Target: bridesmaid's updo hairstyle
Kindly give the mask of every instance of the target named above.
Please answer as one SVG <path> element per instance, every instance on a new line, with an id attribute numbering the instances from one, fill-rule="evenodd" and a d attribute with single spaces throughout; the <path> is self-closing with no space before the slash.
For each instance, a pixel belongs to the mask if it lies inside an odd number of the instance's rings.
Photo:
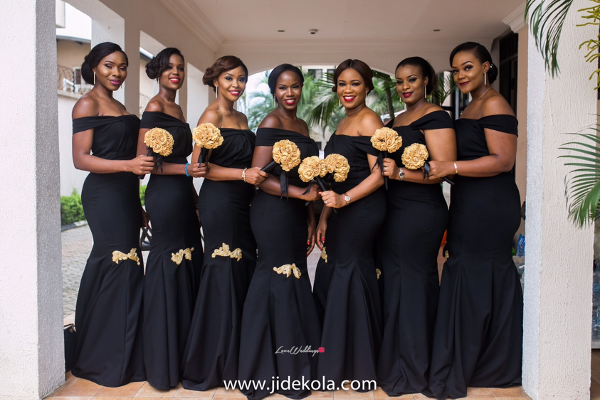
<path id="1" fill-rule="evenodd" d="M 333 77 L 334 85 L 332 89 L 333 92 L 337 92 L 337 85 L 338 79 L 342 72 L 347 69 L 351 68 L 357 71 L 361 76 L 370 92 L 374 89 L 373 80 L 373 75 L 372 70 L 367 64 L 360 60 L 354 59 L 347 59 L 340 64 L 336 69 Z"/>
<path id="2" fill-rule="evenodd" d="M 229 71 L 239 67 L 242 67 L 246 74 L 246 78 L 248 78 L 248 70 L 245 64 L 238 57 L 227 55 L 228 56 L 223 56 L 216 60 L 211 67 L 207 68 L 204 75 L 202 79 L 203 84 L 208 86 L 212 88 L 216 93 L 216 88 L 214 85 L 214 80 L 218 78 L 223 72 Z"/>
<path id="3" fill-rule="evenodd" d="M 177 48 L 169 47 L 162 50 L 157 54 L 147 63 L 146 68 L 146 72 L 147 76 L 151 79 L 157 79 L 161 76 L 164 71 L 168 69 L 170 57 L 173 55 L 179 55 L 184 62 L 184 58 L 180 51 Z"/>
<path id="4" fill-rule="evenodd" d="M 490 67 L 487 73 L 487 77 L 489 84 L 493 83 L 496 79 L 498 75 L 498 69 L 496 65 L 492 63 L 492 58 L 488 50 L 482 45 L 478 43 L 474 42 L 465 42 L 455 47 L 452 51 L 450 55 L 450 64 L 451 66 L 454 58 L 457 53 L 465 51 L 472 52 L 478 60 L 482 63 L 489 62 Z"/>
<path id="5" fill-rule="evenodd" d="M 278 77 L 284 72 L 289 71 L 293 72 L 299 76 L 302 86 L 304 83 L 304 77 L 301 70 L 297 67 L 293 65 L 289 64 L 281 64 L 273 69 L 270 74 L 268 80 L 268 85 L 273 96 L 275 93 Z"/>
<path id="6" fill-rule="evenodd" d="M 90 52 L 84 57 L 84 60 L 81 66 L 81 73 L 84 80 L 89 84 L 94 84 L 94 75 L 93 68 L 97 67 L 101 60 L 107 56 L 115 52 L 121 52 L 124 56 L 128 65 L 128 57 L 118 44 L 110 42 L 104 42 L 94 46 Z"/>
<path id="7" fill-rule="evenodd" d="M 432 93 L 435 90 L 437 82 L 437 77 L 435 71 L 429 62 L 424 59 L 420 57 L 410 57 L 403 60 L 397 65 L 396 70 L 401 67 L 406 66 L 414 66 L 420 68 L 423 78 L 428 77 L 428 83 L 426 87 L 426 91 L 428 95 Z"/>

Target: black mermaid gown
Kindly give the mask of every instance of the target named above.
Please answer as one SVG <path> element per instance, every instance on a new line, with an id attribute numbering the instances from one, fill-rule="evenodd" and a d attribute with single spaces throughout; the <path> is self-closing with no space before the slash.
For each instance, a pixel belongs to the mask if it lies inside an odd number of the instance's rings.
<path id="1" fill-rule="evenodd" d="M 139 181 L 136 175 L 126 172 L 108 174 L 90 173 L 83 184 L 82 201 L 86 218 L 93 236 L 94 244 L 82 277 L 77 300 L 75 321 L 77 334 L 76 363 L 72 370 L 74 376 L 87 379 L 104 386 L 114 387 L 124 385 L 132 381 L 145 381 L 141 335 L 142 282 L 144 270 L 139 241 L 140 228 L 142 223 L 139 193 Z M 80 118 L 73 120 L 73 134 L 94 128 L 92 155 L 109 160 L 129 160 L 135 157 L 140 120 L 132 114 L 117 117 L 105 116 Z"/>
<path id="2" fill-rule="evenodd" d="M 192 178 L 184 175 L 164 175 L 152 174 L 146 192 L 146 208 L 150 221 L 153 235 L 144 278 L 144 309 L 143 340 L 144 360 L 148 382 L 157 389 L 166 390 L 177 385 L 181 377 L 180 364 L 190 327 L 197 290 L 195 282 L 203 261 L 203 253 L 200 235 L 200 229 L 194 202 L 194 190 Z M 176 164 L 186 164 L 186 158 L 192 151 L 192 137 L 189 125 L 176 118 L 161 112 L 144 112 L 141 123 L 141 129 L 158 127 L 166 130 L 175 138 L 172 154 L 161 159 L 165 162 Z"/>
<path id="3" fill-rule="evenodd" d="M 329 217 L 325 244 L 328 260 L 320 259 L 316 271 L 313 292 L 318 307 L 323 314 L 323 330 L 321 345 L 325 351 L 319 355 L 318 370 L 319 379 L 331 380 L 339 387 L 342 380 L 376 380 L 376 362 L 380 347 L 382 331 L 382 313 L 376 268 L 373 256 L 373 241 L 385 219 L 386 201 L 383 188 L 379 188 L 375 192 L 340 209 Z M 325 154 L 337 153 L 347 158 L 350 166 L 350 171 L 345 182 L 333 183 L 332 189 L 340 195 L 361 183 L 370 173 L 367 154 L 377 155 L 378 151 L 371 146 L 370 137 L 357 137 L 333 134 L 325 149 Z"/>
<path id="4" fill-rule="evenodd" d="M 250 204 L 255 191 L 255 187 L 242 181 L 213 181 L 205 179 L 199 194 L 199 211 L 203 227 L 206 256 L 204 262 L 200 286 L 188 339 L 183 359 L 183 385 L 186 389 L 204 390 L 223 385 L 223 380 L 237 380 L 241 321 L 244 302 L 256 262 L 256 243 L 250 227 Z M 224 167 L 235 168 L 247 168 L 251 166 L 255 142 L 255 134 L 248 130 L 220 128 L 224 140 L 223 144 L 212 152 L 209 163 Z M 229 251 L 218 251 L 225 250 L 223 246 L 228 246 Z"/>
<path id="5" fill-rule="evenodd" d="M 377 265 L 382 272 L 381 279 L 383 286 L 383 338 L 379 356 L 377 373 L 379 386 L 390 396 L 397 396 L 408 393 L 418 393 L 427 388 L 433 331 L 438 304 L 439 286 L 437 259 L 440 245 L 448 223 L 448 209 L 440 184 L 424 184 L 390 179 L 387 193 L 387 215 L 377 243 Z M 394 159 L 398 166 L 402 166 L 401 156 L 405 148 L 413 143 L 426 144 L 422 130 L 454 129 L 453 122 L 445 111 L 434 111 L 406 126 L 393 127 L 402 138 L 402 147 L 387 157 Z"/>
<path id="6" fill-rule="evenodd" d="M 243 308 L 239 362 L 238 380 L 266 380 L 266 390 L 247 389 L 241 391 L 250 399 L 261 399 L 268 395 L 273 377 L 295 380 L 312 380 L 315 376 L 318 356 L 310 352 L 302 352 L 298 354 L 282 353 L 295 347 L 305 350 L 317 351 L 320 340 L 321 330 L 311 291 L 311 286 L 307 269 L 306 243 L 308 230 L 306 205 L 303 200 L 274 196 L 259 190 L 251 205 L 250 216 L 251 226 L 258 245 L 258 260 Z M 285 139 L 292 141 L 300 148 L 302 158 L 318 155 L 318 148 L 313 140 L 297 132 L 271 128 L 261 128 L 257 130 L 256 146 L 273 146 L 275 142 Z M 310 390 L 280 389 L 275 392 L 294 399 L 299 399 L 310 395 Z M 301 187 L 308 186 L 299 179 L 297 167 L 288 173 L 289 184 Z M 290 270 L 286 273 L 274 271 L 286 265 L 294 264 L 297 269 L 295 274 Z M 272 174 L 278 176 L 283 172 L 278 165 Z M 301 275 L 297 277 L 298 269 Z"/>
<path id="7" fill-rule="evenodd" d="M 512 239 L 520 223 L 520 197 L 512 173 L 508 172 L 491 177 L 479 178 L 456 176 L 454 180 L 456 184 L 452 187 L 447 249 L 449 257 L 444 266 L 441 283 L 439 306 L 436 320 L 430 374 L 430 394 L 439 399 L 465 397 L 468 387 L 507 387 L 521 384 L 523 298 L 517 271 L 511 256 Z M 517 135 L 517 119 L 508 115 L 492 115 L 478 120 L 462 119 L 455 121 L 457 140 L 458 160 L 471 160 L 489 155 L 483 128 Z"/>

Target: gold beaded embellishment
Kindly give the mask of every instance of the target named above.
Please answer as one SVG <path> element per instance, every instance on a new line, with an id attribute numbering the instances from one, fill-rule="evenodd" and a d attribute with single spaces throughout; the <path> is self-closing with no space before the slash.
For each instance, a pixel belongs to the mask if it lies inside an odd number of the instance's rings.
<path id="1" fill-rule="evenodd" d="M 139 264 L 140 266 L 140 260 L 138 256 L 137 257 L 137 252 L 135 248 L 132 248 L 128 254 L 115 250 L 112 254 L 112 261 L 116 263 L 117 265 L 121 261 L 123 261 L 129 259 L 136 262 L 138 266 Z"/>
<path id="2" fill-rule="evenodd" d="M 194 249 L 193 247 L 191 248 L 181 249 L 176 253 L 172 253 L 172 255 L 171 260 L 178 265 L 180 265 L 183 260 L 184 256 L 186 260 L 192 260 L 192 252 Z"/>
<path id="3" fill-rule="evenodd" d="M 377 280 L 379 280 L 381 275 L 381 270 L 377 268 L 376 269 Z"/>
<path id="4" fill-rule="evenodd" d="M 274 266 L 273 270 L 279 274 L 284 274 L 287 276 L 285 277 L 290 277 L 292 273 L 298 279 L 300 279 L 301 275 L 301 273 L 300 269 L 295 266 L 295 263 L 291 264 L 286 264 L 278 268 Z"/>
<path id="5" fill-rule="evenodd" d="M 242 258 L 242 252 L 240 248 L 236 248 L 235 250 L 231 251 L 229 245 L 223 243 L 221 247 L 220 248 L 213 251 L 212 258 L 216 258 L 216 256 L 231 257 L 229 258 L 235 259 L 239 262 Z"/>
<path id="6" fill-rule="evenodd" d="M 320 258 L 324 260 L 326 264 L 328 261 L 328 256 L 326 252 L 326 248 L 324 246 L 323 249 L 321 253 Z"/>

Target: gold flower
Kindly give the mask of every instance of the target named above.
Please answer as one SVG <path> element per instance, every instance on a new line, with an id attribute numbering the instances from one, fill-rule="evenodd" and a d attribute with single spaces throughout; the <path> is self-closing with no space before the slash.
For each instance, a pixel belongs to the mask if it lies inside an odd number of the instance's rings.
<path id="1" fill-rule="evenodd" d="M 140 260 L 138 256 L 137 257 L 137 252 L 135 248 L 132 248 L 128 254 L 126 254 L 116 250 L 112 252 L 112 261 L 116 263 L 117 265 L 121 261 L 123 261 L 129 259 L 136 262 L 138 266 L 139 264 L 140 266 Z"/>
<path id="2" fill-rule="evenodd" d="M 224 139 L 221 134 L 219 129 L 211 123 L 202 123 L 197 126 L 193 131 L 192 137 L 196 145 L 202 148 L 210 149 L 214 149 L 218 147 L 222 144 Z"/>
<path id="3" fill-rule="evenodd" d="M 291 264 L 286 264 L 278 268 L 274 266 L 273 270 L 279 274 L 285 274 L 287 278 L 288 277 L 293 273 L 294 276 L 298 279 L 300 279 L 301 275 L 301 271 L 295 265 L 295 263 Z"/>
<path id="4" fill-rule="evenodd" d="M 216 249 L 213 251 L 212 258 L 216 258 L 216 256 L 218 256 L 229 257 L 233 259 L 237 259 L 239 262 L 242 258 L 242 252 L 240 248 L 236 248 L 235 250 L 231 251 L 229 245 L 223 243 L 221 247 L 222 248 Z"/>
<path id="5" fill-rule="evenodd" d="M 401 158 L 402 162 L 407 169 L 414 170 L 421 168 L 425 163 L 429 156 L 429 154 L 425 145 L 417 143 L 413 143 L 413 144 L 405 148 Z"/>
<path id="6" fill-rule="evenodd" d="M 381 274 L 381 270 L 377 268 L 376 269 L 377 280 L 379 280 Z"/>
<path id="7" fill-rule="evenodd" d="M 144 138 L 144 142 L 153 152 L 162 156 L 167 156 L 171 154 L 173 149 L 174 141 L 173 136 L 169 132 L 164 129 L 160 128 L 152 128 L 146 132 Z"/>
<path id="8" fill-rule="evenodd" d="M 172 255 L 171 260 L 177 264 L 178 265 L 180 265 L 183 260 L 184 256 L 186 260 L 192 260 L 192 253 L 190 253 L 194 250 L 193 246 L 192 248 L 181 249 L 176 253 L 172 253 Z"/>
<path id="9" fill-rule="evenodd" d="M 381 151 L 392 153 L 398 150 L 402 145 L 402 139 L 395 130 L 385 127 L 376 130 L 374 134 L 371 138 L 371 142 L 374 148 Z"/>
<path id="10" fill-rule="evenodd" d="M 326 252 L 326 248 L 324 246 L 323 249 L 321 253 L 320 258 L 324 260 L 326 264 L 328 261 L 328 256 Z"/>
<path id="11" fill-rule="evenodd" d="M 300 165 L 298 170 L 300 178 L 303 182 L 309 182 L 316 177 L 323 177 L 327 172 L 324 160 L 323 160 L 316 156 L 312 156 L 304 159 Z"/>
<path id="12" fill-rule="evenodd" d="M 345 157 L 339 154 L 334 153 L 327 156 L 325 160 L 326 169 L 328 173 L 334 173 L 334 180 L 337 182 L 342 182 L 346 180 L 349 172 L 350 168 L 348 161 Z"/>
<path id="13" fill-rule="evenodd" d="M 295 143 L 289 140 L 281 140 L 274 144 L 272 152 L 274 161 L 279 164 L 284 171 L 289 171 L 299 165 L 301 161 L 301 153 L 299 149 Z"/>

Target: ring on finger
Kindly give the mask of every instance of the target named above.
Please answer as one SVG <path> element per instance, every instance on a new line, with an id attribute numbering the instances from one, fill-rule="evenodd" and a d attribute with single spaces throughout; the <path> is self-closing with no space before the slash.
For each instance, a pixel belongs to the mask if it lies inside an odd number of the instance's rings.
<path id="1" fill-rule="evenodd" d="M 328 204 L 328 201 L 326 200 L 325 199 L 324 204 Z"/>

